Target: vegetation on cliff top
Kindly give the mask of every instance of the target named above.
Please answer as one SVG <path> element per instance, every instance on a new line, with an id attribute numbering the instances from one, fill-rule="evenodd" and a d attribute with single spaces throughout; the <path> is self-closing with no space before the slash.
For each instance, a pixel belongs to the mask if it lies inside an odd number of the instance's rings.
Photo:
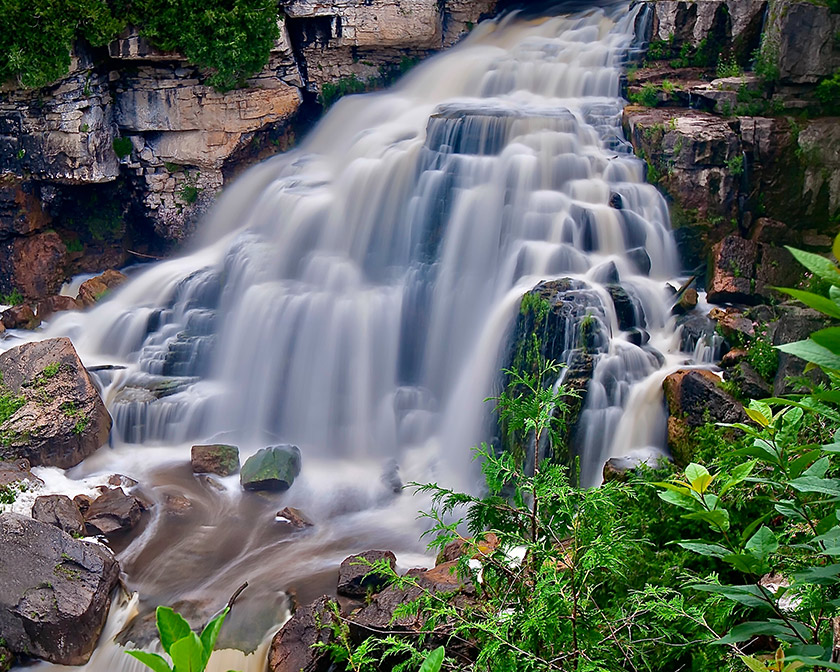
<path id="1" fill-rule="evenodd" d="M 24 88 L 39 88 L 49 85 L 68 73 L 71 61 L 70 51 L 77 40 L 83 40 L 96 48 L 109 44 L 129 23 L 138 26 L 141 34 L 162 50 L 179 52 L 189 61 L 207 70 L 207 83 L 222 91 L 238 87 L 267 63 L 271 47 L 279 35 L 276 3 L 268 0 L 108 0 L 0 0 L 0 24 L 10 29 L 0 31 L 0 80 L 16 80 Z"/>

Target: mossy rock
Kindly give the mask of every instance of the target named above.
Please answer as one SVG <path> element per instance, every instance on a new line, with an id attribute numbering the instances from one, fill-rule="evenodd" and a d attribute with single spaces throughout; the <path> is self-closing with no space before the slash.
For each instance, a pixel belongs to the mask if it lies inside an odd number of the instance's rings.
<path id="1" fill-rule="evenodd" d="M 286 444 L 263 448 L 246 460 L 240 471 L 240 483 L 245 490 L 257 491 L 261 490 L 282 491 L 290 488 L 301 469 L 301 453 L 297 446 Z"/>

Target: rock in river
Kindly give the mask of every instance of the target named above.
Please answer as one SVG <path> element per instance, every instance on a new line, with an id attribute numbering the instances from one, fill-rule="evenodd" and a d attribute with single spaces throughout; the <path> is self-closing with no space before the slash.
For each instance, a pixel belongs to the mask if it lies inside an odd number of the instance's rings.
<path id="1" fill-rule="evenodd" d="M 246 490 L 267 490 L 280 491 L 288 489 L 299 474 L 301 469 L 301 456 L 299 447 L 287 444 L 263 448 L 246 460 L 240 471 L 240 480 L 242 487 Z"/>

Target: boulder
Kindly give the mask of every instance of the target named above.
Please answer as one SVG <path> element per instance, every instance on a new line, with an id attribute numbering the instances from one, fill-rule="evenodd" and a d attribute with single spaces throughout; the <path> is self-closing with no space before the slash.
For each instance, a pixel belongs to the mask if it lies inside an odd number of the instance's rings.
<path id="1" fill-rule="evenodd" d="M 696 308 L 699 296 L 697 290 L 691 287 L 684 292 L 673 306 L 672 311 L 675 314 L 684 314 Z"/>
<path id="2" fill-rule="evenodd" d="M 52 525 L 73 536 L 83 536 L 85 531 L 85 522 L 77 504 L 66 495 L 47 495 L 37 497 L 32 507 L 32 518 L 40 522 Z"/>
<path id="3" fill-rule="evenodd" d="M 30 236 L 15 238 L 0 247 L 0 256 L 4 261 L 0 268 L 0 290 L 7 294 L 16 288 L 26 299 L 37 299 L 57 293 L 65 279 L 65 267 L 67 256 L 67 250 L 60 236 L 53 231 L 44 231 Z"/>
<path id="4" fill-rule="evenodd" d="M 36 315 L 32 308 L 29 304 L 20 304 L 22 305 L 13 306 L 2 312 L 0 316 L 4 329 L 20 329 L 33 330 L 39 326 L 40 320 Z"/>
<path id="5" fill-rule="evenodd" d="M 292 507 L 285 507 L 275 515 L 275 521 L 291 528 L 299 530 L 314 526 L 313 522 L 299 509 Z"/>
<path id="6" fill-rule="evenodd" d="M 758 302 L 755 295 L 756 285 L 756 267 L 759 257 L 759 244 L 736 236 L 728 236 L 712 247 L 712 262 L 707 289 L 707 300 L 712 303 L 743 303 L 752 304 Z"/>
<path id="7" fill-rule="evenodd" d="M 323 650 L 312 648 L 317 641 L 326 644 L 333 640 L 333 632 L 330 626 L 334 617 L 329 605 L 330 599 L 326 596 L 322 596 L 310 604 L 297 610 L 290 619 L 273 638 L 268 655 L 268 672 L 327 672 L 332 666 L 329 654 Z"/>
<path id="8" fill-rule="evenodd" d="M 663 386 L 670 415 L 685 420 L 691 427 L 698 427 L 710 422 L 723 422 L 728 423 L 744 421 L 746 417 L 741 404 L 719 387 L 720 379 L 712 372 L 705 370 L 680 370 L 666 377 Z"/>
<path id="9" fill-rule="evenodd" d="M 139 523 L 143 508 L 137 498 L 125 494 L 121 487 L 108 490 L 94 500 L 84 514 L 85 525 L 89 534 L 115 535 L 129 531 Z"/>
<path id="10" fill-rule="evenodd" d="M 27 458 L 31 464 L 67 468 L 74 466 L 93 453 L 107 441 L 111 425 L 111 419 L 94 384 L 68 338 L 56 338 L 17 346 L 0 355 L 1 393 L 14 399 L 18 409 L 0 422 L 0 435 L 3 439 L 0 448 L 0 458 L 6 459 Z"/>
<path id="11" fill-rule="evenodd" d="M 813 309 L 790 305 L 781 306 L 781 313 L 772 330 L 772 345 L 780 345 L 808 338 L 810 334 L 826 326 L 826 317 Z M 800 391 L 802 387 L 795 382 L 796 378 L 806 375 L 813 381 L 825 380 L 824 375 L 819 369 L 813 369 L 805 374 L 806 362 L 798 357 L 779 351 L 778 368 L 773 383 L 773 394 L 777 396 Z"/>
<path id="12" fill-rule="evenodd" d="M 78 294 L 76 298 L 77 303 L 84 307 L 88 307 L 96 303 L 109 292 L 125 282 L 127 279 L 125 275 L 118 271 L 110 269 L 100 275 L 89 279 L 80 285 Z"/>
<path id="13" fill-rule="evenodd" d="M 736 344 L 741 344 L 755 336 L 755 323 L 740 310 L 730 307 L 725 309 L 717 308 L 713 308 L 709 313 L 709 318 L 713 320 L 717 326 L 717 330 L 729 341 Z"/>
<path id="14" fill-rule="evenodd" d="M 54 295 L 46 298 L 38 302 L 35 313 L 39 321 L 46 320 L 54 314 L 58 312 L 73 310 L 77 310 L 84 306 L 79 304 L 75 298 L 69 296 L 59 295 Z"/>
<path id="15" fill-rule="evenodd" d="M 287 444 L 263 448 L 246 460 L 240 471 L 240 483 L 246 491 L 268 490 L 279 491 L 286 490 L 291 486 L 301 470 L 301 456 L 299 447 Z"/>
<path id="16" fill-rule="evenodd" d="M 227 476 L 237 472 L 240 466 L 239 459 L 239 451 L 236 446 L 221 444 L 213 444 L 209 445 L 196 445 L 191 447 L 191 464 L 193 473 L 211 473 L 223 476 Z"/>
<path id="17" fill-rule="evenodd" d="M 32 656 L 62 665 L 78 665 L 86 663 L 94 648 L 107 616 L 111 592 L 118 582 L 119 565 L 109 550 L 97 544 L 77 540 L 53 526 L 13 513 L 0 514 L 0 637 L 11 652 Z"/>
<path id="18" fill-rule="evenodd" d="M 658 469 L 666 465 L 669 459 L 658 450 L 652 449 L 641 449 L 624 456 L 610 458 L 605 464 L 603 470 L 603 482 L 616 481 L 626 481 L 632 472 L 644 465 L 651 469 Z"/>
<path id="19" fill-rule="evenodd" d="M 338 594 L 350 597 L 364 597 L 369 593 L 376 593 L 388 585 L 388 576 L 378 572 L 372 574 L 370 564 L 383 560 L 387 561 L 392 570 L 396 568 L 396 556 L 390 551 L 370 550 L 357 555 L 349 556 L 340 564 L 337 588 Z"/>
<path id="20" fill-rule="evenodd" d="M 30 462 L 24 458 L 10 461 L 4 461 L 0 460 L 0 489 L 13 484 L 24 484 L 23 487 L 27 488 L 31 486 L 42 484 L 42 481 L 33 475 L 30 470 Z"/>
<path id="21" fill-rule="evenodd" d="M 742 396 L 747 399 L 763 399 L 772 396 L 773 392 L 770 386 L 747 361 L 741 361 L 736 365 L 725 372 L 725 379 L 729 382 L 733 383 L 740 391 Z"/>

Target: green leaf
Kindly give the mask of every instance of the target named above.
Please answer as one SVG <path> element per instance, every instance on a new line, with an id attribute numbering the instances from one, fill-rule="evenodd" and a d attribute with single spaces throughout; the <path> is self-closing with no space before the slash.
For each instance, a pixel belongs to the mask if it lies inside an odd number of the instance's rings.
<path id="1" fill-rule="evenodd" d="M 763 592 L 756 585 L 728 585 L 706 584 L 694 584 L 687 587 L 700 591 L 721 595 L 730 600 L 749 607 L 758 608 L 770 608 Z"/>
<path id="2" fill-rule="evenodd" d="M 796 356 L 806 361 L 815 363 L 823 368 L 832 369 L 840 369 L 840 356 L 809 339 L 782 345 L 776 346 L 779 350 Z"/>
<path id="3" fill-rule="evenodd" d="M 801 492 L 812 492 L 826 494 L 834 496 L 840 496 L 840 480 L 822 478 L 811 476 L 804 476 L 790 480 L 790 486 Z"/>
<path id="4" fill-rule="evenodd" d="M 740 660 L 753 672 L 768 672 L 768 669 L 763 662 L 756 659 L 750 656 L 739 655 Z"/>
<path id="5" fill-rule="evenodd" d="M 829 299 L 820 295 L 810 292 L 788 288 L 778 288 L 777 286 L 776 290 L 789 295 L 803 303 L 807 306 L 832 317 L 840 318 L 840 307 Z"/>
<path id="6" fill-rule="evenodd" d="M 821 449 L 810 450 L 789 463 L 789 469 L 791 477 L 795 478 L 801 475 L 806 468 L 813 462 L 818 459 L 821 453 Z M 838 445 L 838 449 L 840 449 L 840 445 Z"/>
<path id="7" fill-rule="evenodd" d="M 157 654 L 147 652 L 138 650 L 127 650 L 126 653 L 135 658 L 155 672 L 172 672 L 172 671 L 168 663 L 164 658 Z"/>
<path id="8" fill-rule="evenodd" d="M 720 490 L 720 496 L 722 496 L 729 490 L 736 485 L 744 481 L 752 472 L 756 464 L 755 459 L 748 462 L 740 464 L 731 470 L 729 478 Z"/>
<path id="9" fill-rule="evenodd" d="M 420 672 L 439 672 L 443 663 L 445 654 L 445 650 L 443 646 L 436 649 L 429 654 L 424 661 L 419 671 Z"/>
<path id="10" fill-rule="evenodd" d="M 191 628 L 185 619 L 177 613 L 170 607 L 162 606 L 158 606 L 156 612 L 157 627 L 160 640 L 165 652 L 171 655 L 171 647 L 173 643 L 185 637 L 191 632 Z"/>
<path id="11" fill-rule="evenodd" d="M 722 558 L 730 553 L 730 551 L 724 547 L 717 544 L 712 544 L 701 542 L 678 542 L 678 545 L 687 550 L 701 555 Z"/>
<path id="12" fill-rule="evenodd" d="M 835 265 L 828 259 L 820 255 L 791 247 L 785 246 L 788 251 L 792 254 L 797 261 L 808 269 L 812 273 L 834 285 L 840 285 L 840 272 Z"/>
<path id="13" fill-rule="evenodd" d="M 835 238 L 833 242 L 832 251 L 836 259 L 840 260 L 840 234 Z"/>
<path id="14" fill-rule="evenodd" d="M 722 558 L 723 561 L 731 565 L 737 570 L 745 574 L 752 574 L 759 575 L 765 573 L 768 568 L 767 563 L 757 559 L 751 555 L 740 553 L 729 554 Z"/>
<path id="15" fill-rule="evenodd" d="M 171 645 L 170 653 L 173 663 L 173 668 L 174 672 L 204 672 L 204 664 L 205 652 L 201 640 L 194 632 L 190 631 L 189 635 L 178 640 Z"/>
<path id="16" fill-rule="evenodd" d="M 694 463 L 690 463 L 685 469 L 685 475 L 688 482 L 692 484 L 692 488 L 700 492 L 703 492 L 694 485 L 702 478 L 709 477 L 710 475 L 708 471 L 704 466 Z"/>
<path id="17" fill-rule="evenodd" d="M 779 544 L 775 534 L 767 527 L 763 525 L 749 540 L 745 546 L 745 550 L 760 561 L 765 561 L 770 555 L 778 550 Z"/>
<path id="18" fill-rule="evenodd" d="M 760 622 L 747 622 L 734 627 L 726 636 L 718 640 L 717 643 L 728 644 L 749 640 L 758 635 L 765 635 L 774 636 L 786 642 L 800 641 L 797 634 L 807 637 L 809 632 L 806 626 L 795 621 L 791 621 L 793 628 L 781 621 L 769 620 Z"/>
<path id="19" fill-rule="evenodd" d="M 689 510 L 694 510 L 700 507 L 700 504 L 690 497 L 671 490 L 665 490 L 658 493 L 659 498 L 668 503 Z"/>
<path id="20" fill-rule="evenodd" d="M 833 564 L 831 565 L 816 567 L 811 567 L 793 574 L 793 579 L 797 582 L 806 584 L 827 585 L 831 585 L 840 582 L 839 574 L 840 576 L 840 564 Z"/>
<path id="21" fill-rule="evenodd" d="M 710 511 L 698 511 L 681 516 L 686 519 L 699 520 L 707 523 L 713 527 L 721 531 L 727 531 L 729 528 L 729 515 L 727 510 L 723 509 L 718 509 Z"/>
<path id="22" fill-rule="evenodd" d="M 836 354 L 840 354 L 840 327 L 832 327 L 819 330 L 810 334 L 809 338 L 821 346 Z"/>
<path id="23" fill-rule="evenodd" d="M 808 477 L 824 478 L 830 465 L 829 457 L 825 456 L 813 463 L 802 475 Z"/>
<path id="24" fill-rule="evenodd" d="M 226 607 L 218 614 L 206 625 L 201 634 L 200 637 L 204 653 L 204 668 L 214 648 L 218 635 L 226 616 L 231 608 Z"/>
<path id="25" fill-rule="evenodd" d="M 744 410 L 748 417 L 752 420 L 758 424 L 763 427 L 769 426 L 770 422 L 769 418 L 768 418 L 758 411 L 749 408 L 745 408 Z"/>

